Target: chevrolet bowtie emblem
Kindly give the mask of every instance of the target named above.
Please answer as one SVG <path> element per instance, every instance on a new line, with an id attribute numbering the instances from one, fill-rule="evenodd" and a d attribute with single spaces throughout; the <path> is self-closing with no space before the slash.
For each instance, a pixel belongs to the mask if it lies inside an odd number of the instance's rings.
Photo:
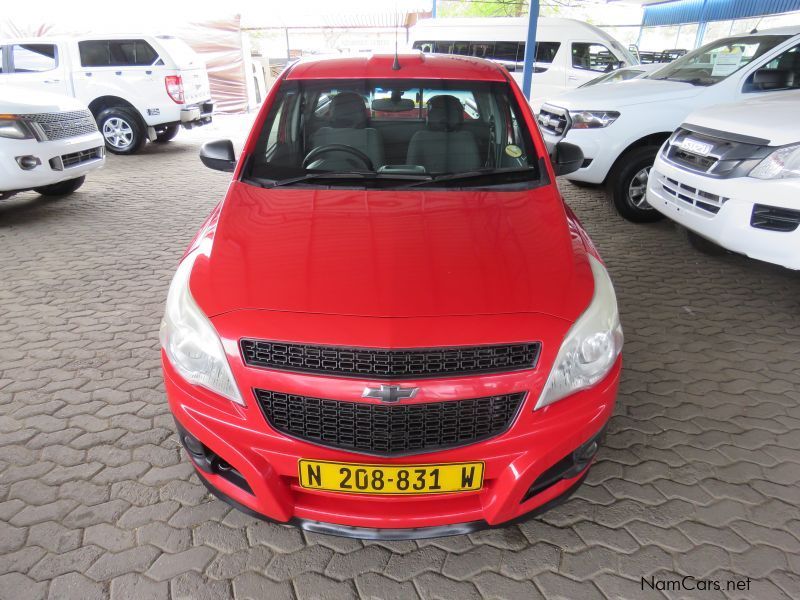
<path id="1" fill-rule="evenodd" d="M 367 398 L 377 399 L 383 402 L 392 403 L 397 402 L 402 399 L 407 399 L 414 398 L 419 388 L 412 387 L 406 388 L 393 385 L 382 385 L 378 388 L 366 387 L 363 392 L 362 397 Z"/>

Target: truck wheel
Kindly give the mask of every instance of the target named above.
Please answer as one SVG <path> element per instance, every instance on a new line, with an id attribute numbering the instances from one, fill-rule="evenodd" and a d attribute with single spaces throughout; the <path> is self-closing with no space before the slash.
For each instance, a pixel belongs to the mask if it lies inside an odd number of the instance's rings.
<path id="1" fill-rule="evenodd" d="M 61 196 L 70 194 L 74 192 L 82 186 L 85 180 L 85 175 L 77 178 L 37 188 L 34 188 L 34 191 L 42 195 L 49 196 Z"/>
<path id="2" fill-rule="evenodd" d="M 165 143 L 170 141 L 175 138 L 180 128 L 180 124 L 171 124 L 157 130 L 157 136 L 155 142 L 160 143 Z"/>
<path id="3" fill-rule="evenodd" d="M 646 200 L 646 190 L 648 177 L 658 150 L 659 146 L 645 146 L 628 151 L 620 157 L 609 175 L 608 192 L 619 214 L 629 221 L 640 223 L 657 221 L 665 218 L 662 214 L 650 206 Z"/>
<path id="4" fill-rule="evenodd" d="M 689 244 L 694 248 L 705 254 L 713 256 L 720 256 L 729 253 L 726 249 L 701 236 L 690 230 L 686 229 L 686 234 Z"/>
<path id="5" fill-rule="evenodd" d="M 134 110 L 124 107 L 112 107 L 102 111 L 97 117 L 98 126 L 105 140 L 105 145 L 109 152 L 116 154 L 132 154 L 140 150 L 146 139 L 146 131 L 140 117 Z"/>

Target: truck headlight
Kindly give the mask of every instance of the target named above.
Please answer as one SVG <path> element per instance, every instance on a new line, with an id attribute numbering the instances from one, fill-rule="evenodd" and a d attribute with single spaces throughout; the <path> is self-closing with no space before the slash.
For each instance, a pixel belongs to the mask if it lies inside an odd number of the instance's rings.
<path id="1" fill-rule="evenodd" d="M 539 409 L 595 384 L 604 378 L 614 365 L 623 345 L 623 335 L 620 323 L 615 293 L 609 276 L 604 266 L 590 254 L 589 258 L 594 280 L 594 293 L 590 305 L 569 330 L 562 344 L 542 393 L 534 409 Z"/>
<path id="2" fill-rule="evenodd" d="M 14 139 L 36 139 L 34 133 L 25 121 L 16 115 L 8 114 L 0 114 L 0 137 Z"/>
<path id="3" fill-rule="evenodd" d="M 177 372 L 187 381 L 204 387 L 244 406 L 242 397 L 235 382 L 223 347 L 216 330 L 194 301 L 189 288 L 189 279 L 194 262 L 200 253 L 196 249 L 179 264 L 170 286 L 167 298 L 165 311 L 160 330 L 160 341 L 168 359 Z"/>
<path id="4" fill-rule="evenodd" d="M 749 176 L 761 179 L 779 179 L 800 177 L 800 144 L 786 146 L 775 150 L 750 171 Z"/>
<path id="5" fill-rule="evenodd" d="M 608 126 L 616 120 L 620 116 L 620 112 L 610 111 L 580 111 L 576 112 L 570 112 L 570 116 L 572 120 L 572 129 L 580 129 L 603 128 Z"/>

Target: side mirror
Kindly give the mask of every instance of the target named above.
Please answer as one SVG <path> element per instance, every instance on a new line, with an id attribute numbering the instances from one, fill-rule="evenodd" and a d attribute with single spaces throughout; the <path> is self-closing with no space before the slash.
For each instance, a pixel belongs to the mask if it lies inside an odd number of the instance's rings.
<path id="1" fill-rule="evenodd" d="M 233 172 L 236 165 L 236 159 L 233 144 L 229 139 L 207 142 L 202 145 L 200 152 L 200 158 L 203 164 L 211 169 L 227 172 Z"/>
<path id="2" fill-rule="evenodd" d="M 554 171 L 557 176 L 565 175 L 576 171 L 582 167 L 584 160 L 584 156 L 579 146 L 566 142 L 562 141 L 556 144 L 552 157 L 552 163 Z"/>

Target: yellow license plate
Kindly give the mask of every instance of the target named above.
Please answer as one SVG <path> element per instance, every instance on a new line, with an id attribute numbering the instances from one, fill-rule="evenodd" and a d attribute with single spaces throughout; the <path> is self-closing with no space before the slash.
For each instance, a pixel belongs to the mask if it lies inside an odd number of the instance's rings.
<path id="1" fill-rule="evenodd" d="M 481 490 L 483 482 L 484 462 L 408 465 L 386 465 L 341 463 L 300 459 L 298 463 L 300 485 L 304 488 L 340 492 L 368 494 L 421 494 L 446 493 Z"/>

